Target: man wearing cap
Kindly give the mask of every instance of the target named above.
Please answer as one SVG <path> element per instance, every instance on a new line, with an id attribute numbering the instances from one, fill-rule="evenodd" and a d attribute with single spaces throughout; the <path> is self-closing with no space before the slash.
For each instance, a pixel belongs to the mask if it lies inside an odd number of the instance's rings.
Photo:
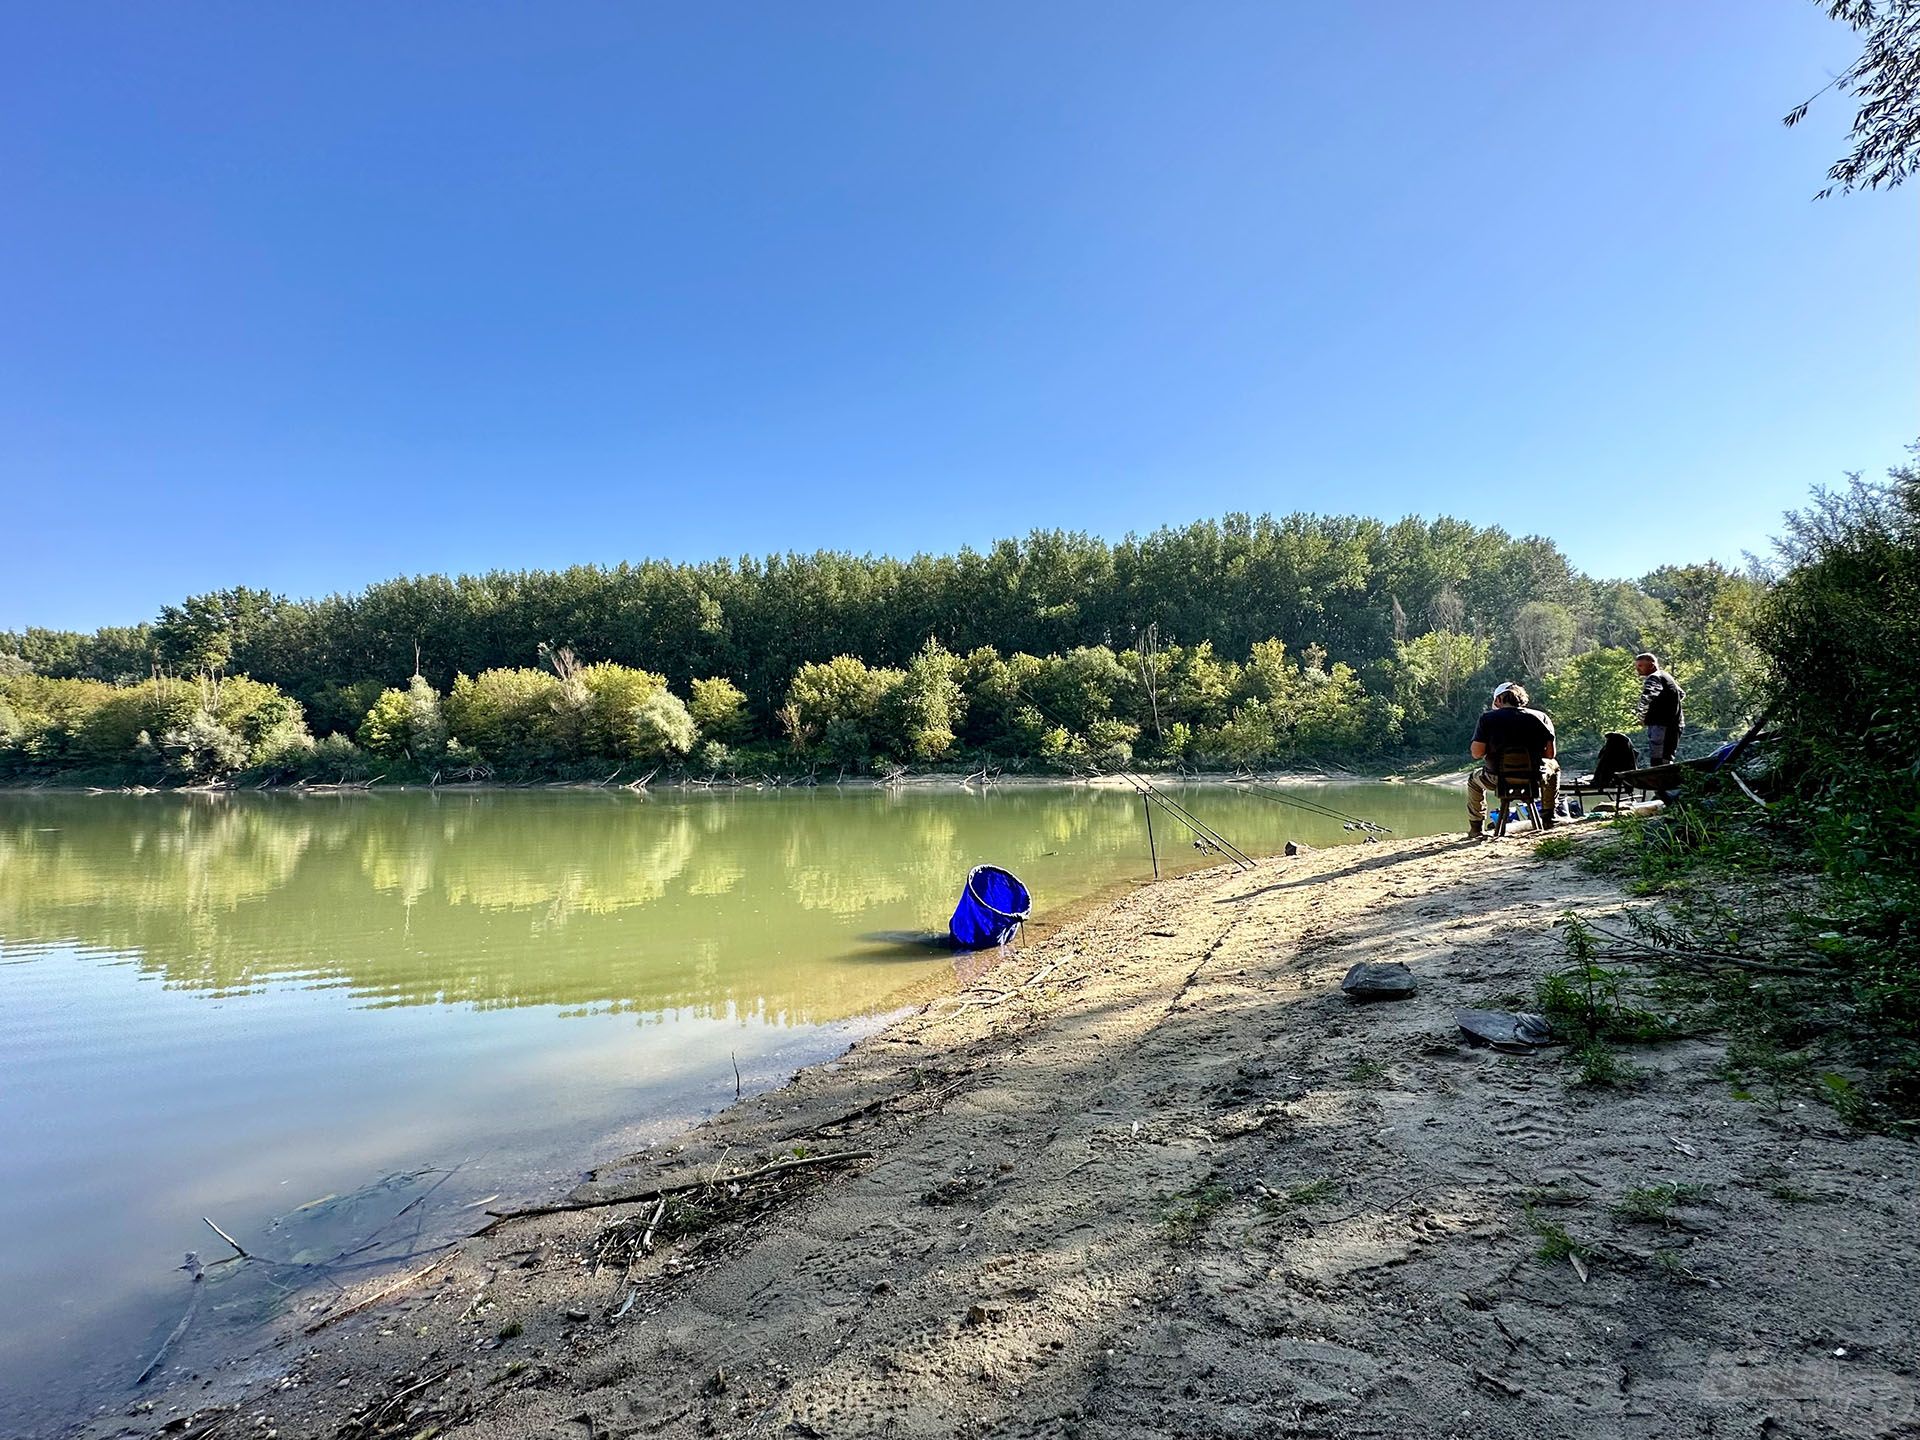
<path id="1" fill-rule="evenodd" d="M 1673 761 L 1683 725 L 1682 701 L 1685 693 L 1671 675 L 1661 669 L 1657 657 L 1648 651 L 1635 657 L 1635 668 L 1642 681 L 1641 710 L 1649 751 L 1647 764 L 1651 767 Z"/>
<path id="2" fill-rule="evenodd" d="M 1482 760 L 1494 752 L 1522 750 L 1537 756 L 1540 762 L 1542 818 L 1545 827 L 1553 827 L 1558 785 L 1555 732 L 1552 721 L 1543 711 L 1528 708 L 1529 693 L 1517 682 L 1503 682 L 1493 692 L 1491 708 L 1480 717 L 1469 748 L 1473 759 Z M 1487 793 L 1497 794 L 1497 778 L 1484 767 L 1470 772 L 1467 783 L 1470 841 L 1484 838 Z"/>

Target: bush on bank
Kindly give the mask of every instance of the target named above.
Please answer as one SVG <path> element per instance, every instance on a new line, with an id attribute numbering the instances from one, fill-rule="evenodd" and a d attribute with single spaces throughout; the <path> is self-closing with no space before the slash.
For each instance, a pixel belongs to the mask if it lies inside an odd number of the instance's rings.
<path id="1" fill-rule="evenodd" d="M 101 773 L 148 783 L 194 783 L 276 764 L 313 747 L 299 705 L 274 688 L 243 677 L 155 678 L 120 687 L 96 681 L 17 675 L 0 678 L 0 776 L 22 777 Z"/>
<path id="2" fill-rule="evenodd" d="M 1689 954 L 1692 978 L 1732 1031 L 1728 1070 L 1749 1098 L 1811 1094 L 1828 1101 L 1851 1123 L 1912 1133 L 1920 1128 L 1920 669 L 1920 470 L 1897 467 L 1884 486 L 1854 482 L 1788 518 L 1780 576 L 1753 616 L 1752 634 L 1762 661 L 1758 688 L 1776 743 L 1757 782 L 1766 807 L 1719 776 L 1708 776 L 1658 819 L 1628 828 L 1610 858 L 1642 889 L 1663 894 L 1675 923 L 1657 947 Z"/>
<path id="3" fill-rule="evenodd" d="M 102 776 L 141 783 L 201 781 L 239 774 L 271 779 L 364 779 L 372 767 L 397 777 L 581 778 L 622 765 L 662 766 L 699 775 L 827 767 L 856 772 L 896 765 L 994 765 L 1066 773 L 1124 768 L 1225 767 L 1317 762 L 1364 763 L 1423 747 L 1451 749 L 1479 709 L 1492 674 L 1488 643 L 1454 632 L 1434 632 L 1398 646 L 1368 677 L 1313 645 L 1296 655 L 1278 638 L 1255 642 L 1244 659 L 1219 655 L 1209 641 L 1116 650 L 1099 644 L 1043 657 L 984 646 L 959 656 L 930 638 L 903 666 L 873 665 L 850 653 L 798 665 L 774 713 L 758 724 L 742 688 L 726 676 L 695 679 L 686 700 L 659 673 L 542 647 L 546 664 L 458 674 L 444 694 L 419 674 L 397 688 L 351 687 L 328 696 L 332 709 L 359 708 L 316 741 L 302 705 L 277 689 L 243 676 L 160 677 L 127 684 L 43 677 L 19 667 L 0 681 L 0 777 Z M 1620 724 L 1632 677 L 1629 652 L 1603 649 L 1564 661 L 1562 732 L 1570 737 Z"/>

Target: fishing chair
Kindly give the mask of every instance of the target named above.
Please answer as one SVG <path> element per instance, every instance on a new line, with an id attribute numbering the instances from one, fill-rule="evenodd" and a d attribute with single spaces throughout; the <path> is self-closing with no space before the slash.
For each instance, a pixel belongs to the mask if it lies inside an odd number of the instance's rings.
<path id="1" fill-rule="evenodd" d="M 1485 768 L 1495 781 L 1494 791 L 1499 809 L 1492 834 L 1497 838 L 1505 836 L 1513 803 L 1518 801 L 1536 831 L 1545 830 L 1545 818 L 1542 812 L 1542 758 L 1531 751 L 1517 749 L 1494 752 L 1487 757 Z"/>

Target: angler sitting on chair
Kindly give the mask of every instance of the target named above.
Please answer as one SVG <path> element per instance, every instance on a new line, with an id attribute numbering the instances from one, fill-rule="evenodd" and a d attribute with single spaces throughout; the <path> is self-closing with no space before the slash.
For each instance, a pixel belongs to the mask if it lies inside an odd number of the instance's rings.
<path id="1" fill-rule="evenodd" d="M 1468 775 L 1469 840 L 1484 838 L 1487 792 L 1493 792 L 1501 806 L 1494 834 L 1504 834 L 1507 812 L 1505 798 L 1512 796 L 1538 805 L 1537 822 L 1541 828 L 1552 828 L 1559 783 L 1555 732 L 1551 719 L 1542 711 L 1528 708 L 1528 692 L 1515 682 L 1504 682 L 1493 691 L 1492 707 L 1481 715 L 1469 748 L 1473 758 L 1487 763 Z"/>

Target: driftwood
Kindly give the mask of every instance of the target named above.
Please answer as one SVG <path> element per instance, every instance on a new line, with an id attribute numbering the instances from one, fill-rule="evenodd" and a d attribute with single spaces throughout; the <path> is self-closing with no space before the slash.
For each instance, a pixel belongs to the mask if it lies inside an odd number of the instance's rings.
<path id="1" fill-rule="evenodd" d="M 449 1246 L 438 1258 L 428 1265 L 408 1273 L 393 1283 L 369 1296 L 345 1308 L 328 1314 L 306 1327 L 304 1333 L 311 1335 L 340 1320 L 367 1309 L 423 1280 L 451 1260 L 458 1251 L 458 1242 Z"/>
<path id="2" fill-rule="evenodd" d="M 587 1210 L 661 1199 L 666 1196 L 715 1187 L 722 1184 L 744 1184 L 753 1180 L 813 1166 L 872 1158 L 872 1151 L 859 1150 L 780 1161 L 752 1170 L 709 1179 L 696 1179 L 622 1194 L 579 1201 L 565 1201 L 502 1212 L 487 1212 L 495 1218 L 473 1234 L 476 1238 L 487 1235 L 508 1222 L 550 1214 Z"/>
<path id="3" fill-rule="evenodd" d="M 257 1259 L 213 1221 L 209 1218 L 203 1216 L 203 1221 L 224 1241 L 233 1248 L 239 1258 L 246 1259 Z"/>
<path id="4" fill-rule="evenodd" d="M 655 1233 L 666 1212 L 668 1201 L 666 1196 L 661 1196 L 641 1239 L 641 1247 L 644 1253 L 652 1253 Z"/>
<path id="5" fill-rule="evenodd" d="M 904 1096 L 921 1093 L 915 1090 L 894 1094 L 887 1094 L 834 1118 L 811 1127 L 810 1133 L 836 1128 L 880 1111 Z"/>
<path id="6" fill-rule="evenodd" d="M 143 1384 L 160 1368 L 166 1356 L 174 1345 L 188 1330 L 197 1312 L 203 1292 L 204 1268 L 194 1253 L 188 1251 L 183 1267 L 190 1275 L 190 1299 L 187 1309 L 177 1324 L 164 1340 L 149 1362 L 134 1380 L 136 1386 Z"/>
<path id="7" fill-rule="evenodd" d="M 815 1134 L 837 1128 L 883 1110 L 896 1103 L 926 1096 L 931 1105 L 939 1105 L 966 1085 L 972 1077 L 969 1072 L 937 1089 L 924 1087 L 889 1093 L 854 1109 L 812 1126 L 809 1133 Z"/>

